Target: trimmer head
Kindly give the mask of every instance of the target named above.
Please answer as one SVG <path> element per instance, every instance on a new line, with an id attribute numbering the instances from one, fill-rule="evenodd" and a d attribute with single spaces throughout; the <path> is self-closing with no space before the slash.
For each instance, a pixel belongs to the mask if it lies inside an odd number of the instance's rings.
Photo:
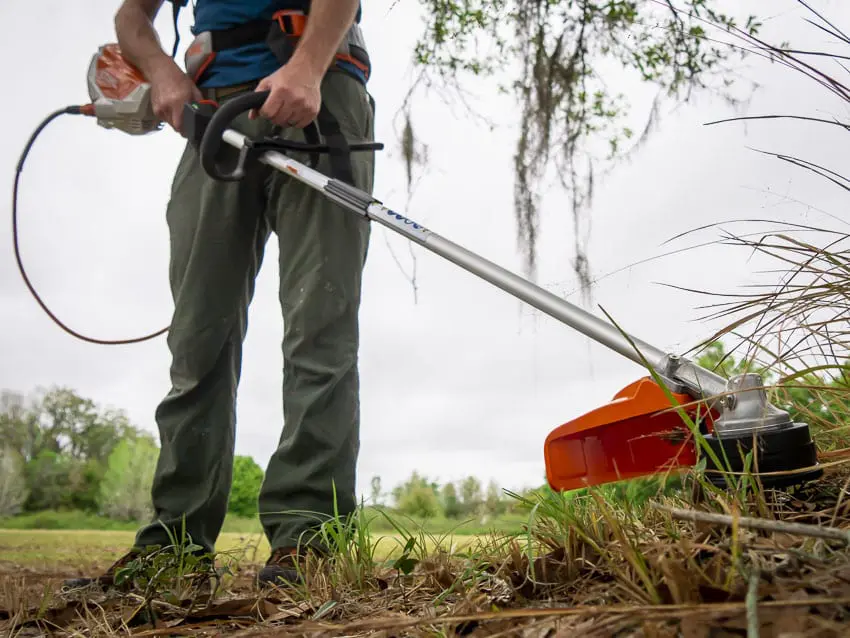
<path id="1" fill-rule="evenodd" d="M 672 392 L 673 403 L 664 390 L 650 377 L 644 377 L 623 388 L 610 402 L 558 427 L 549 434 L 543 447 L 548 484 L 554 491 L 565 491 L 622 480 L 657 474 L 693 466 L 702 455 L 707 458 L 707 478 L 716 485 L 723 487 L 726 479 L 716 470 L 737 473 L 749 468 L 765 487 L 784 487 L 820 477 L 822 470 L 817 465 L 817 454 L 807 424 L 791 422 L 785 413 L 767 404 L 765 393 L 758 385 L 758 375 L 742 375 L 730 381 L 729 386 L 742 393 L 715 400 L 712 406 L 683 392 Z M 699 446 L 695 436 L 681 415 L 681 410 L 686 413 L 722 464 L 718 468 Z M 755 444 L 756 453 L 750 465 L 744 460 Z"/>
<path id="2" fill-rule="evenodd" d="M 623 388 L 610 402 L 560 426 L 550 433 L 544 444 L 544 451 L 547 479 L 552 490 L 562 491 L 654 474 L 678 467 L 693 465 L 696 461 L 696 452 L 691 433 L 661 387 L 651 377 L 644 377 Z M 685 409 L 692 419 L 709 416 L 704 406 L 688 405 Z M 686 405 L 692 402 L 688 395 L 675 393 L 673 396 L 678 405 Z"/>

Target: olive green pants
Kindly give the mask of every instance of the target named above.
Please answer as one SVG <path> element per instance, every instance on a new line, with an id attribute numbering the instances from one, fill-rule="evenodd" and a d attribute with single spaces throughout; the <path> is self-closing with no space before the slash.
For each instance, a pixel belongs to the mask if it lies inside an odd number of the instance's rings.
<path id="1" fill-rule="evenodd" d="M 212 552 L 227 510 L 232 474 L 236 420 L 236 402 L 248 310 L 267 240 L 273 232 L 279 241 L 279 294 L 284 326 L 283 343 L 282 434 L 268 465 L 259 498 L 260 517 L 272 549 L 306 542 L 318 522 L 338 511 L 345 516 L 356 508 L 355 475 L 359 446 L 358 316 L 362 276 L 370 233 L 368 221 L 276 169 L 260 165 L 238 182 L 216 182 L 207 176 L 194 149 L 187 145 L 175 173 L 167 215 L 171 254 L 169 276 L 175 307 L 167 341 L 172 358 L 170 373 L 172 387 L 155 411 L 162 444 L 152 490 L 155 519 L 137 533 L 136 546 L 169 544 L 163 524 L 179 534 L 183 524 L 195 543 Z M 348 140 L 373 141 L 373 114 L 364 86 L 341 72 L 329 72 L 323 82 L 322 97 Z M 373 185 L 374 153 L 358 152 L 351 154 L 356 187 L 371 193 Z M 250 136 L 273 134 L 274 126 L 262 117 L 252 121 L 244 113 L 232 127 Z M 304 141 L 302 130 L 290 129 L 277 133 Z M 317 170 L 330 175 L 328 157 L 322 154 Z M 307 164 L 309 158 L 299 154 L 292 157 Z M 265 423 L 265 428 L 280 428 L 279 423 Z"/>

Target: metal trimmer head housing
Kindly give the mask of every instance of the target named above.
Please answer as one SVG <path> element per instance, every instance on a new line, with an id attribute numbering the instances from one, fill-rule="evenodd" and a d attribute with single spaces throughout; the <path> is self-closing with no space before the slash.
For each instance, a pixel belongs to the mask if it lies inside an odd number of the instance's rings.
<path id="1" fill-rule="evenodd" d="M 745 373 L 731 378 L 727 385 L 728 393 L 721 398 L 721 415 L 715 423 L 714 431 L 704 437 L 724 468 L 734 473 L 743 472 L 747 469 L 758 476 L 763 486 L 780 488 L 802 483 L 820 477 L 824 471 L 818 466 L 817 451 L 807 424 L 793 421 L 788 413 L 769 403 L 761 374 Z M 714 470 L 706 477 L 716 485 L 724 488 L 727 482 L 723 475 L 715 471 L 722 469 L 713 466 L 709 457 L 708 469 Z M 746 457 L 752 452 L 752 458 L 747 466 Z"/>
<path id="2" fill-rule="evenodd" d="M 695 465 L 703 455 L 707 461 L 707 478 L 718 487 L 728 486 L 724 473 L 738 475 L 746 470 L 757 476 L 764 487 L 785 487 L 814 479 L 823 474 L 817 463 L 816 449 L 806 423 L 794 423 L 786 412 L 769 403 L 759 374 L 745 374 L 729 379 L 725 393 L 705 399 L 695 397 L 678 381 L 664 378 L 666 390 L 651 377 L 644 377 L 622 389 L 610 402 L 556 428 L 546 439 L 544 449 L 547 480 L 552 490 L 563 491 L 673 471 Z M 702 437 L 721 463 L 718 467 L 696 440 Z M 748 463 L 747 455 L 754 451 Z"/>

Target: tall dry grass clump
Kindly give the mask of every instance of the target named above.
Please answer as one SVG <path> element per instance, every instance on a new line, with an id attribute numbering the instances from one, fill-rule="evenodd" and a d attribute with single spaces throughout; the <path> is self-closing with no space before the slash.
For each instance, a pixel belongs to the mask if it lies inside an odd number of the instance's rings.
<path id="1" fill-rule="evenodd" d="M 706 303 L 704 319 L 724 322 L 721 328 L 695 350 L 722 339 L 734 342 L 727 355 L 735 354 L 768 378 L 773 401 L 808 423 L 825 460 L 843 457 L 850 442 L 850 277 L 850 226 L 844 217 L 850 203 L 850 178 L 844 167 L 831 167 L 791 154 L 773 151 L 758 151 L 822 180 L 823 188 L 835 191 L 841 203 L 840 209 L 827 214 L 834 222 L 834 227 L 760 219 L 740 221 L 761 226 L 764 230 L 742 234 L 718 226 L 723 245 L 740 249 L 771 264 L 764 273 L 770 280 L 729 295 L 700 289 L 691 291 L 721 300 Z M 844 53 L 795 49 L 771 44 L 743 31 L 730 30 L 733 36 L 756 55 L 766 58 L 810 80 L 812 88 L 836 99 L 837 110 L 844 109 L 844 117 L 825 118 L 808 113 L 783 113 L 737 118 L 710 123 L 715 126 L 741 120 L 755 121 L 762 127 L 793 119 L 795 125 L 832 128 L 836 145 L 844 148 L 850 137 L 850 35 L 803 0 L 797 0 L 808 13 L 806 20 L 820 35 L 826 34 Z"/>

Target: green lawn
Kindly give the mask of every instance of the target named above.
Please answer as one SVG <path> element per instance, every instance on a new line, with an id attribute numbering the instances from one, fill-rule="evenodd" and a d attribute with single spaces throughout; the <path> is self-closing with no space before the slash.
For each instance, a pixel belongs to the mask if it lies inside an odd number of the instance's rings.
<path id="1" fill-rule="evenodd" d="M 0 572 L 9 572 L 21 568 L 50 573 L 80 573 L 107 566 L 127 550 L 134 538 L 133 531 L 71 530 L 36 530 L 0 529 Z M 260 563 L 266 560 L 269 550 L 268 542 L 261 533 L 230 533 L 222 533 L 216 548 L 217 552 L 225 552 L 245 563 Z M 384 559 L 401 550 L 405 538 L 395 533 L 374 533 L 372 538 L 376 548 L 375 553 L 377 558 Z M 455 549 L 473 541 L 478 537 L 471 535 L 460 535 L 451 539 Z M 434 544 L 426 540 L 426 545 Z"/>
<path id="2" fill-rule="evenodd" d="M 511 513 L 488 519 L 450 519 L 442 517 L 425 518 L 408 516 L 390 511 L 386 516 L 373 507 L 366 507 L 363 511 L 363 520 L 369 521 L 370 530 L 374 533 L 390 533 L 396 531 L 387 518 L 409 530 L 424 530 L 431 534 L 478 535 L 494 532 L 513 533 L 519 532 L 527 521 L 527 514 Z M 0 529 L 131 531 L 135 530 L 143 523 L 111 520 L 97 515 L 79 511 L 53 511 L 47 510 L 0 519 Z M 261 534 L 262 529 L 258 518 L 243 518 L 228 514 L 223 525 L 222 533 Z"/>
<path id="3" fill-rule="evenodd" d="M 78 511 L 44 511 L 0 519 L 0 572 L 8 574 L 19 568 L 31 569 L 41 573 L 74 574 L 108 566 L 131 546 L 139 523 L 115 521 Z M 460 521 L 440 518 L 414 519 L 392 513 L 392 521 L 410 535 L 418 537 L 420 548 L 433 549 L 436 537 L 445 549 L 451 542 L 454 550 L 493 532 L 519 532 L 524 518 L 507 516 L 489 521 Z M 228 515 L 216 548 L 219 553 L 226 552 L 243 563 L 260 563 L 265 561 L 270 551 L 258 519 L 233 517 Z M 364 515 L 375 550 L 376 558 L 384 559 L 401 550 L 406 540 L 386 517 L 367 507 Z"/>

